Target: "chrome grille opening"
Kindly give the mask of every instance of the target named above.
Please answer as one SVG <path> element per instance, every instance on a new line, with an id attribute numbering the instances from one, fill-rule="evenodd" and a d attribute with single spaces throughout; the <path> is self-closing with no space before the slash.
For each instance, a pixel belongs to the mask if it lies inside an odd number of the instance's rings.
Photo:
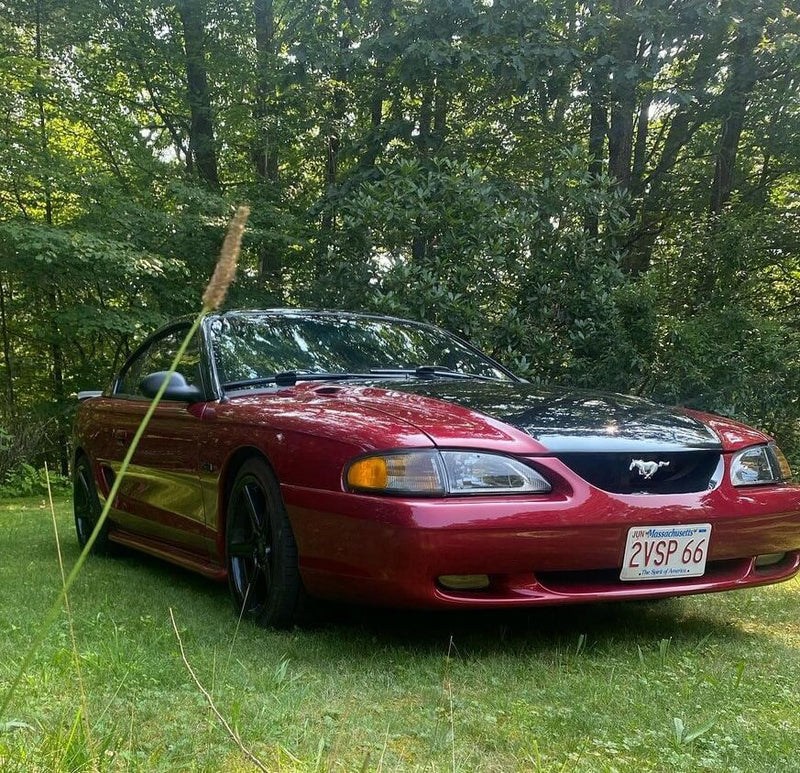
<path id="1" fill-rule="evenodd" d="M 592 453 L 588 452 L 564 453 L 556 455 L 564 464 L 589 483 L 607 492 L 626 494 L 674 494 L 700 492 L 714 488 L 719 483 L 723 470 L 722 455 L 716 450 L 690 450 L 659 453 Z"/>

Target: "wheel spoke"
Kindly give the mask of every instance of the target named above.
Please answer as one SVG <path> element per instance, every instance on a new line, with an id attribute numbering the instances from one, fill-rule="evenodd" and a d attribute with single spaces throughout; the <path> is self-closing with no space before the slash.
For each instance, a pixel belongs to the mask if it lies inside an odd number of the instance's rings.
<path id="1" fill-rule="evenodd" d="M 88 479 L 87 471 L 82 467 L 77 470 L 78 477 L 80 482 L 79 493 L 80 497 L 77 503 L 83 517 L 87 517 L 89 513 L 91 499 L 90 496 L 90 483 Z"/>
<path id="2" fill-rule="evenodd" d="M 228 555 L 231 557 L 247 557 L 252 558 L 256 551 L 256 541 L 253 537 L 248 539 L 235 540 L 230 543 L 228 547 Z"/>
<path id="3" fill-rule="evenodd" d="M 261 519 L 253 494 L 252 486 L 248 484 L 243 487 L 242 494 L 243 492 L 244 502 L 251 525 L 254 534 L 258 534 L 261 528 Z"/>
<path id="4" fill-rule="evenodd" d="M 82 485 L 82 489 L 83 493 L 88 493 L 89 489 L 89 482 L 87 472 L 82 466 L 78 470 L 78 475 L 80 479 Z"/>

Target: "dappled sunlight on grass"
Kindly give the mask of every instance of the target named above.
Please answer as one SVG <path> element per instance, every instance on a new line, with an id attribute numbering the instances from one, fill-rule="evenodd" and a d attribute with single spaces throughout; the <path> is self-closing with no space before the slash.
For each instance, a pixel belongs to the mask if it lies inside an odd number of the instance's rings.
<path id="1" fill-rule="evenodd" d="M 332 607 L 328 621 L 313 629 L 275 632 L 242 625 L 238 632 L 226 588 L 151 558 L 124 551 L 119 557 L 90 559 L 73 589 L 71 601 L 99 768 L 150 771 L 252 770 L 213 717 L 181 662 L 168 615 L 172 607 L 189 661 L 223 713 L 268 768 L 293 773 L 322 770 L 452 771 L 482 771 L 717 771 L 792 770 L 800 743 L 800 629 L 800 581 L 751 590 L 650 603 L 618 604 L 508 612 L 443 614 Z M 0 504 L 0 576 L 5 602 L 0 608 L 0 685 L 5 686 L 60 582 L 48 512 L 31 501 Z M 0 768 L 12 770 L 67 770 L 54 750 L 68 731 L 79 705 L 66 619 L 62 618 L 48 637 L 12 706 L 11 718 L 25 725 L 0 737 Z M 78 556 L 67 502 L 56 506 L 66 564 Z"/>
<path id="2" fill-rule="evenodd" d="M 800 594 L 800 576 L 780 585 L 752 591 L 747 613 L 739 619 L 738 624 L 742 630 L 768 638 L 787 646 L 800 650 Z M 774 606 L 781 596 L 785 596 L 785 606 L 776 610 L 777 614 L 766 619 L 762 612 L 762 604 Z"/>

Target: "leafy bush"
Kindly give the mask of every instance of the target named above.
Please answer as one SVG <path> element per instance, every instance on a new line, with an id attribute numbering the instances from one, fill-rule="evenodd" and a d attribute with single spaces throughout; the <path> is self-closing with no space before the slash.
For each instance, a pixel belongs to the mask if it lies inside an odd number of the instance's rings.
<path id="1" fill-rule="evenodd" d="M 17 497 L 44 494 L 47 490 L 47 474 L 44 468 L 44 462 L 52 448 L 52 436 L 53 420 L 40 421 L 29 420 L 17 423 L 13 432 L 6 427 L 0 426 L 0 498 Z M 51 469 L 49 474 L 51 489 L 63 491 L 69 487 L 69 480 Z"/>
<path id="2" fill-rule="evenodd" d="M 70 483 L 69 479 L 57 473 L 40 468 L 39 469 L 25 462 L 20 462 L 17 466 L 7 472 L 0 484 L 0 498 L 12 498 L 35 495 L 46 494 L 48 489 L 48 476 L 52 492 L 64 492 L 69 490 Z"/>
<path id="3" fill-rule="evenodd" d="M 56 424 L 56 419 L 36 419 L 30 418 L 13 420 L 13 428 L 0 425 L 0 483 L 4 482 L 6 478 L 24 462 L 35 467 L 41 467 L 52 450 L 54 431 Z"/>

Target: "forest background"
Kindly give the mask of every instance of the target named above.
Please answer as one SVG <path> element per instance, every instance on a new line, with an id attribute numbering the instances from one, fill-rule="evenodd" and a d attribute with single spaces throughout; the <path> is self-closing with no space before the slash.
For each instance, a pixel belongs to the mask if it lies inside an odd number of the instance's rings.
<path id="1" fill-rule="evenodd" d="M 797 469 L 800 464 L 800 19 L 795 4 L 775 0 L 276 0 L 0 0 L 0 495 L 33 493 L 45 461 L 66 476 L 76 390 L 104 387 L 138 341 L 169 318 L 196 310 L 234 204 L 248 201 L 253 209 L 238 279 L 227 301 L 231 307 L 308 306 L 386 312 L 446 325 L 530 380 L 623 391 L 735 416 L 773 432 Z"/>

